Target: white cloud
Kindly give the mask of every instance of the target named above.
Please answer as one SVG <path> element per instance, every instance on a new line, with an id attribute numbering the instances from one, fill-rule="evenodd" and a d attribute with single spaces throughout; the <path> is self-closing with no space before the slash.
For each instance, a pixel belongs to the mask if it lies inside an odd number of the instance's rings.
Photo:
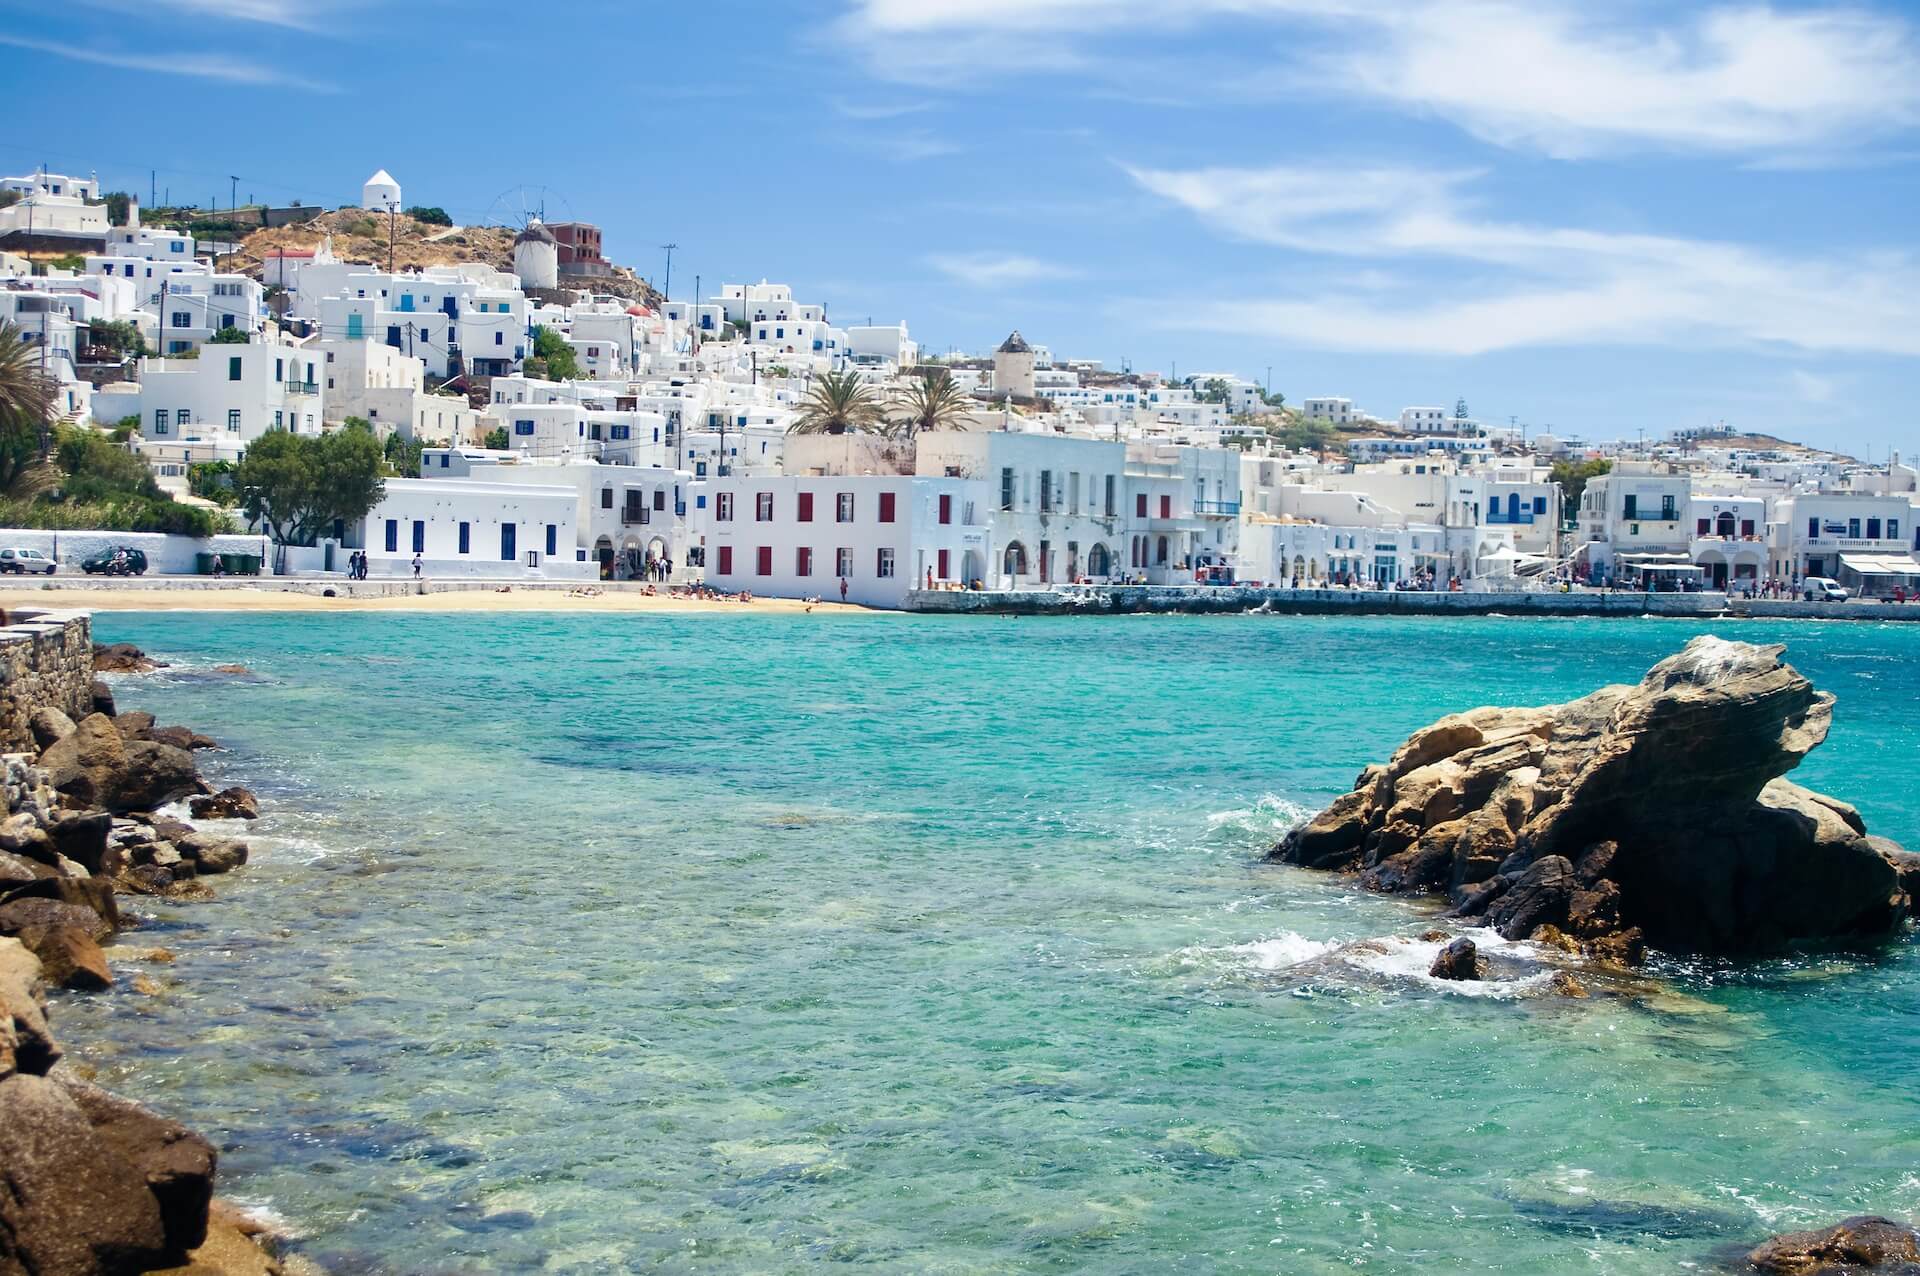
<path id="1" fill-rule="evenodd" d="M 198 18 L 250 22 L 307 31 L 328 31 L 338 10 L 352 6 L 357 0 L 82 0 L 94 7 L 148 16 L 156 9 L 164 9 Z"/>
<path id="2" fill-rule="evenodd" d="M 1317 290 L 1313 299 L 1261 298 L 1184 301 L 1163 309 L 1174 325 L 1226 332 L 1257 331 L 1271 339 L 1330 349 L 1468 354 L 1520 347 L 1573 344 L 1726 346 L 1780 344 L 1811 350 L 1920 355 L 1920 264 L 1905 253 L 1786 258 L 1728 242 L 1505 222 L 1479 214 L 1468 195 L 1472 174 L 1387 168 L 1361 169 L 1327 191 L 1324 170 L 1282 169 L 1128 170 L 1137 182 L 1234 239 L 1316 256 L 1442 267 L 1410 272 L 1409 282 L 1371 292 Z"/>
<path id="3" fill-rule="evenodd" d="M 1789 374 L 1789 382 L 1795 396 L 1803 402 L 1814 404 L 1824 404 L 1832 402 L 1835 396 L 1836 386 L 1833 378 L 1816 375 L 1801 369 L 1792 369 Z"/>
<path id="4" fill-rule="evenodd" d="M 978 251 L 961 253 L 933 253 L 926 258 L 927 263 L 959 283 L 985 289 L 1004 289 L 1042 281 L 1071 278 L 1076 272 L 1061 265 L 1021 254 Z"/>
<path id="5" fill-rule="evenodd" d="M 233 59 L 220 54 L 180 53 L 124 54 L 95 48 L 40 40 L 0 33 L 0 44 L 65 58 L 117 68 L 208 79 L 239 84 L 293 88 L 316 92 L 337 92 L 336 86 L 291 75 L 257 61 Z"/>
<path id="6" fill-rule="evenodd" d="M 1444 118 L 1490 142 L 1568 157 L 1640 146 L 1703 151 L 1820 153 L 1911 131 L 1920 124 L 1920 40 L 1903 16 L 1858 8 L 1794 13 L 1746 3 L 1699 10 L 1580 5 L 1568 0 L 1187 0 L 1179 6 L 1136 0 L 857 0 L 834 30 L 884 76 L 911 81 L 967 80 L 1046 69 L 1138 85 L 1125 69 L 1148 53 L 1123 46 L 1124 37 L 1208 23 L 1233 29 L 1202 77 L 1217 90 L 1266 99 L 1328 85 L 1412 112 Z M 1285 37 L 1289 53 L 1283 71 L 1273 70 L 1272 44 Z"/>
<path id="7" fill-rule="evenodd" d="M 836 113 L 844 118 L 859 121 L 886 121 L 924 112 L 930 109 L 932 104 L 927 102 L 855 102 L 836 97 L 828 98 L 828 104 Z"/>

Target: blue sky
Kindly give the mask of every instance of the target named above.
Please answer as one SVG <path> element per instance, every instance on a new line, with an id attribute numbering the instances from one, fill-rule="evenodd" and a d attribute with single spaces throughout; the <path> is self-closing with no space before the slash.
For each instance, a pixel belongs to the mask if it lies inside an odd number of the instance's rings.
<path id="1" fill-rule="evenodd" d="M 675 295 L 739 279 L 784 279 L 840 322 L 907 320 L 927 348 L 984 349 L 1015 326 L 1058 352 L 1167 371 L 1236 370 L 1298 398 L 1339 393 L 1378 413 L 1465 397 L 1477 415 L 1602 439 L 1724 421 L 1874 454 L 1920 454 L 1920 19 L 1911 8 L 1400 0 L 819 0 L 812 4 L 600 2 L 546 6 L 352 0 L 0 0 L 0 69 L 12 89 L 0 169 L 87 169 L 145 195 L 151 168 L 176 200 L 225 200 L 234 173 L 243 198 L 349 203 L 375 167 L 391 169 L 411 202 L 443 205 L 461 222 L 500 216 L 499 196 L 521 186 L 547 188 L 549 215 L 599 222 L 609 255 L 655 277 L 673 240 Z"/>

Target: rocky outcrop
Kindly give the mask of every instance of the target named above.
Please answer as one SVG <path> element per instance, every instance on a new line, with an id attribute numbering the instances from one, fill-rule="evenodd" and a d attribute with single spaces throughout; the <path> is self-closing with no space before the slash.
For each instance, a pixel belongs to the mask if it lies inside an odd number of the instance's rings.
<path id="1" fill-rule="evenodd" d="M 1450 940 L 1436 956 L 1428 971 L 1429 975 L 1435 978 L 1450 980 L 1477 980 L 1485 977 L 1488 964 L 1478 956 L 1477 945 L 1469 938 L 1463 936 Z"/>
<path id="2" fill-rule="evenodd" d="M 1609 686 L 1567 704 L 1533 708 L 1483 708 L 1445 718 L 1411 736 L 1385 764 L 1366 767 L 1353 789 L 1273 848 L 1272 860 L 1353 873 L 1369 890 L 1447 893 L 1459 915 L 1482 919 L 1506 938 L 1523 938 L 1552 925 L 1609 960 L 1636 961 L 1647 943 L 1671 950 L 1736 953 L 1774 950 L 1795 941 L 1868 939 L 1891 934 L 1915 907 L 1920 864 L 1887 840 L 1869 836 L 1855 808 L 1783 779 L 1827 735 L 1834 701 L 1782 660 L 1783 647 L 1730 642 L 1709 635 L 1655 666 L 1638 684 Z"/>
<path id="3" fill-rule="evenodd" d="M 109 673 L 148 673 L 166 667 L 166 662 L 154 660 L 135 645 L 128 643 L 103 644 L 95 643 L 93 649 L 93 667 L 96 672 Z"/>
<path id="4" fill-rule="evenodd" d="M 190 803 L 190 812 L 195 818 L 255 820 L 259 815 L 258 799 L 251 791 L 243 787 L 233 786 L 207 797 L 196 797 Z"/>
<path id="5" fill-rule="evenodd" d="M 54 788 L 71 800 L 83 806 L 99 806 L 112 811 L 148 810 L 203 789 L 191 755 L 185 750 L 137 737 L 129 740 L 117 725 L 117 720 L 97 712 L 80 721 L 75 730 L 47 749 L 38 760 Z"/>
<path id="6" fill-rule="evenodd" d="M 1826 1229 L 1784 1234 L 1769 1240 L 1746 1255 L 1751 1268 L 1771 1276 L 1867 1276 L 1871 1273 L 1910 1274 L 1920 1272 L 1920 1233 L 1910 1226 L 1879 1216 L 1858 1216 Z"/>

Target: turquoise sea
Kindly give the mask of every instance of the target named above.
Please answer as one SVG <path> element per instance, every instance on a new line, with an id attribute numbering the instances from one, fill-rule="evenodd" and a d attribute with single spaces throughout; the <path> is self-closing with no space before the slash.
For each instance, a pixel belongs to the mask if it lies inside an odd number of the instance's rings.
<path id="1" fill-rule="evenodd" d="M 215 1136 L 227 1193 L 275 1210 L 334 1272 L 1669 1272 L 1706 1269 L 1726 1247 L 1864 1211 L 1920 1216 L 1920 956 L 1914 945 L 1745 966 L 1667 965 L 1657 994 L 1571 1002 L 1426 980 L 1428 911 L 1259 859 L 1277 834 L 1434 716 L 1481 704 L 1555 701 L 1638 675 L 1701 627 L 1672 621 L 1335 618 L 952 619 L 887 616 L 102 616 L 95 636 L 139 643 L 177 668 L 119 682 L 121 703 L 209 731 L 230 746 L 203 766 L 262 795 L 254 866 L 217 883 L 217 903 L 156 906 L 122 951 L 164 944 L 174 965 L 117 964 L 157 979 L 161 993 L 62 998 L 55 1021 L 72 1054 L 121 1088 Z M 1729 635 L 1789 643 L 1790 660 L 1839 697 L 1834 733 L 1796 777 L 1859 804 L 1874 830 L 1920 847 L 1920 627 L 1809 623 L 1728 627 Z M 1371 937 L 1380 951 L 1349 961 L 1330 946 Z M 257 678 L 210 675 L 235 660 Z"/>

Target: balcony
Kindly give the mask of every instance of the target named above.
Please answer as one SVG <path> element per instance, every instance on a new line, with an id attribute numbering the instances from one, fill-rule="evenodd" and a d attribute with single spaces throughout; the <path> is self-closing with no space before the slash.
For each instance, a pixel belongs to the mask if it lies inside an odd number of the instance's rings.
<path id="1" fill-rule="evenodd" d="M 319 388 L 315 381 L 288 381 L 284 383 L 285 393 L 289 395 L 299 395 L 314 396 L 318 394 Z"/>
<path id="2" fill-rule="evenodd" d="M 1238 516 L 1241 510 L 1241 502 L 1237 500 L 1231 501 L 1217 500 L 1213 501 L 1197 500 L 1193 504 L 1194 512 L 1198 515 L 1227 516 Z"/>
<path id="3" fill-rule="evenodd" d="M 622 508 L 621 515 L 621 523 L 626 526 L 649 524 L 651 510 L 645 506 L 634 506 L 630 505 Z"/>

